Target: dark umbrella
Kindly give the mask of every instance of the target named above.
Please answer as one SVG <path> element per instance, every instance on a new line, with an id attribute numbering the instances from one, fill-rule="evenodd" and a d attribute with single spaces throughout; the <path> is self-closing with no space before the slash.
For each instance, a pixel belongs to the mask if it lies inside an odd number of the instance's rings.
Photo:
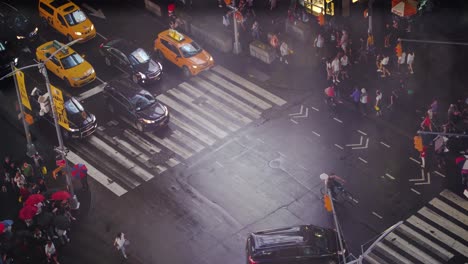
<path id="1" fill-rule="evenodd" d="M 53 194 L 52 193 L 51 200 L 68 200 L 71 196 L 69 192 L 65 191 L 58 191 Z"/>
<path id="2" fill-rule="evenodd" d="M 35 206 L 29 205 L 27 205 L 21 209 L 19 213 L 19 218 L 23 220 L 26 220 L 31 219 L 36 215 L 38 208 Z"/>
<path id="3" fill-rule="evenodd" d="M 44 210 L 41 214 L 37 215 L 36 220 L 37 225 L 41 226 L 42 227 L 47 227 L 52 221 L 54 217 L 54 215 L 50 212 L 44 212 Z"/>
<path id="4" fill-rule="evenodd" d="M 87 176 L 87 167 L 83 164 L 75 164 L 71 172 L 72 176 L 78 179 L 81 179 Z"/>
<path id="5" fill-rule="evenodd" d="M 33 194 L 32 196 L 31 194 L 25 202 L 25 205 L 35 205 L 45 200 L 45 197 L 41 194 Z"/>
<path id="6" fill-rule="evenodd" d="M 59 216 L 55 216 L 53 223 L 56 228 L 61 230 L 65 230 L 69 228 L 70 227 L 70 223 L 69 219 L 66 216 L 62 215 L 57 215 Z"/>

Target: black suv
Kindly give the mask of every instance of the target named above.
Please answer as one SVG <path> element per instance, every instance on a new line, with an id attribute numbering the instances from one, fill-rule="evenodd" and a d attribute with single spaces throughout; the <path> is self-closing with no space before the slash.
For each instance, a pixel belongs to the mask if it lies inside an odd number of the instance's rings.
<path id="1" fill-rule="evenodd" d="M 104 58 L 106 65 L 118 67 L 129 74 L 134 82 L 142 84 L 161 79 L 162 75 L 162 66 L 160 62 L 153 60 L 150 56 L 144 49 L 136 47 L 131 43 L 123 39 L 114 39 L 101 44 L 99 51 Z"/>
<path id="2" fill-rule="evenodd" d="M 246 246 L 247 260 L 247 264 L 336 264 L 340 263 L 340 256 L 346 252 L 340 252 L 339 247 L 337 233 L 333 230 L 310 225 L 302 225 L 252 233 L 248 235 Z"/>
<path id="3" fill-rule="evenodd" d="M 8 42 L 6 41 L 2 41 L 0 38 L 0 78 L 4 76 L 12 71 L 11 66 L 11 62 L 13 62 L 16 67 L 18 63 L 18 57 L 15 57 Z"/>
<path id="4" fill-rule="evenodd" d="M 32 43 L 36 41 L 38 36 L 38 27 L 33 23 L 24 15 L 17 9 L 13 6 L 4 2 L 0 2 L 0 31 L 8 41 L 13 42 L 20 44 L 27 44 Z"/>
<path id="5" fill-rule="evenodd" d="M 156 98 L 143 88 L 127 79 L 122 79 L 110 81 L 104 88 L 104 95 L 106 99 L 107 107 L 111 113 L 121 115 L 134 123 L 136 128 L 140 131 L 145 131 L 156 130 L 159 128 L 167 126 L 169 119 L 169 113 L 167 107 L 160 103 Z"/>

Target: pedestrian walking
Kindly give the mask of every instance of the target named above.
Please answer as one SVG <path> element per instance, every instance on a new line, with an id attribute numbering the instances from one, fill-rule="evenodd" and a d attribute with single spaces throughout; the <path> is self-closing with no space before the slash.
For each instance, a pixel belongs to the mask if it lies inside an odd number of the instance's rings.
<path id="1" fill-rule="evenodd" d="M 14 184 L 15 183 L 17 188 L 19 189 L 20 188 L 26 184 L 26 179 L 23 174 L 22 175 L 20 171 L 17 171 L 13 180 L 14 180 Z"/>
<path id="2" fill-rule="evenodd" d="M 332 66 L 331 61 L 330 59 L 327 59 L 325 64 L 326 68 L 327 76 L 327 81 L 331 79 L 332 79 L 333 75 L 333 70 Z"/>
<path id="3" fill-rule="evenodd" d="M 340 60 L 341 70 L 341 76 L 344 81 L 345 77 L 347 79 L 349 79 L 348 71 L 349 67 L 349 59 L 346 53 L 345 53 L 341 56 Z"/>
<path id="4" fill-rule="evenodd" d="M 346 30 L 342 30 L 342 33 L 341 38 L 339 44 L 339 45 L 345 54 L 347 51 L 347 49 L 349 40 L 349 36 Z"/>
<path id="5" fill-rule="evenodd" d="M 360 97 L 360 101 L 361 111 L 363 115 L 367 115 L 367 108 L 368 100 L 368 96 L 367 92 L 365 88 L 362 88 L 361 91 Z"/>
<path id="6" fill-rule="evenodd" d="M 24 161 L 22 166 L 21 169 L 22 174 L 24 175 L 27 181 L 28 182 L 30 183 L 35 182 L 34 175 L 34 170 L 32 166 L 25 161 Z"/>
<path id="7" fill-rule="evenodd" d="M 80 180 L 82 187 L 83 190 L 87 191 L 89 190 L 88 179 L 88 175 L 87 170 L 85 173 L 84 171 L 83 177 L 80 178 Z"/>
<path id="8" fill-rule="evenodd" d="M 285 64 L 289 64 L 287 58 L 288 58 L 291 51 L 289 48 L 287 43 L 283 41 L 280 46 L 280 61 L 284 61 Z"/>
<path id="9" fill-rule="evenodd" d="M 260 30 L 258 21 L 254 21 L 254 23 L 253 23 L 251 28 L 252 36 L 254 40 L 260 40 Z"/>
<path id="10" fill-rule="evenodd" d="M 47 257 L 48 263 L 52 263 L 59 264 L 56 249 L 54 243 L 50 240 L 48 240 L 45 246 L 45 253 Z"/>
<path id="11" fill-rule="evenodd" d="M 388 112 L 393 112 L 395 108 L 395 106 L 397 103 L 398 95 L 396 90 L 394 89 L 393 89 L 390 95 L 389 106 L 388 104 L 387 109 L 390 111 Z"/>
<path id="12" fill-rule="evenodd" d="M 413 67 L 414 60 L 415 56 L 414 51 L 412 51 L 412 50 L 408 52 L 407 57 L 407 61 L 408 69 L 410 73 L 410 74 L 414 74 Z"/>
<path id="13" fill-rule="evenodd" d="M 388 70 L 389 58 L 388 54 L 386 55 L 384 55 L 381 62 L 381 69 L 382 73 L 381 77 L 384 78 L 391 75 L 390 71 Z"/>
<path id="14" fill-rule="evenodd" d="M 374 109 L 376 110 L 376 115 L 378 116 L 382 116 L 382 100 L 383 96 L 380 90 L 377 90 L 376 93 L 376 97 Z"/>
<path id="15" fill-rule="evenodd" d="M 430 119 L 430 115 L 428 114 L 426 114 L 423 120 L 420 125 L 421 129 L 424 131 L 431 131 L 432 133 L 432 120 Z"/>
<path id="16" fill-rule="evenodd" d="M 354 106 L 355 104 L 355 109 L 358 110 L 359 110 L 360 97 L 361 93 L 357 87 L 355 87 L 353 92 L 350 96 L 353 100 Z"/>
<path id="17" fill-rule="evenodd" d="M 315 52 L 315 56 L 323 56 L 323 50 L 325 43 L 325 39 L 322 34 L 323 33 L 318 33 L 318 34 L 314 41 Z"/>
<path id="18" fill-rule="evenodd" d="M 332 71 L 332 75 L 333 81 L 334 83 L 338 83 L 340 82 L 339 77 L 340 72 L 341 64 L 339 57 L 339 55 L 336 55 L 336 56 L 332 62 L 331 61 Z"/>
<path id="19" fill-rule="evenodd" d="M 125 235 L 123 232 L 119 232 L 121 233 L 118 233 L 114 241 L 114 245 L 118 251 L 119 250 L 122 253 L 123 257 L 127 259 L 126 250 L 126 248 L 125 247 L 129 245 L 129 242 L 126 238 L 125 240 Z"/>
<path id="20" fill-rule="evenodd" d="M 398 57 L 397 62 L 398 62 L 397 65 L 397 70 L 398 74 L 401 74 L 401 70 L 404 69 L 404 65 L 406 64 L 406 52 L 404 51 L 402 51 L 401 56 Z"/>

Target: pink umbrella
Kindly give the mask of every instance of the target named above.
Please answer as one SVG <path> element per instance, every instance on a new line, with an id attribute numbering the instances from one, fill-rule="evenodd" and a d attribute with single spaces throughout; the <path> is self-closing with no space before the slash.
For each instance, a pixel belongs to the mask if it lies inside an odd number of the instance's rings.
<path id="1" fill-rule="evenodd" d="M 65 191 L 58 191 L 53 194 L 52 193 L 51 199 L 54 200 L 67 200 L 72 197 L 71 196 L 69 192 Z"/>
<path id="2" fill-rule="evenodd" d="M 31 194 L 25 202 L 25 205 L 35 205 L 45 200 L 45 197 L 41 194 L 33 194 L 32 196 Z"/>
<path id="3" fill-rule="evenodd" d="M 21 209 L 19 213 L 19 218 L 23 220 L 25 220 L 32 219 L 36 214 L 38 210 L 37 206 L 27 205 Z"/>
<path id="4" fill-rule="evenodd" d="M 81 179 L 87 176 L 87 170 L 88 172 L 86 165 L 82 164 L 75 164 L 71 172 L 72 176 L 78 179 Z"/>
<path id="5" fill-rule="evenodd" d="M 4 224 L 0 222 L 0 234 L 2 234 L 3 233 L 5 229 L 5 225 Z"/>

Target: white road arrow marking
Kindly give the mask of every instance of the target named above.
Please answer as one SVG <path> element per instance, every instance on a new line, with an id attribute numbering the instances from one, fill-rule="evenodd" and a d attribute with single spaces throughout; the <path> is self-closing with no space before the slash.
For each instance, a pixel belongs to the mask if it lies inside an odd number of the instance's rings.
<path id="1" fill-rule="evenodd" d="M 300 124 L 298 122 L 292 119 L 290 119 L 290 121 L 296 124 Z"/>
<path id="2" fill-rule="evenodd" d="M 416 185 L 429 185 L 431 182 L 430 178 L 430 174 L 431 173 L 427 172 L 427 181 L 425 182 L 418 182 L 414 184 Z"/>
<path id="3" fill-rule="evenodd" d="M 361 135 L 360 139 L 360 143 L 356 144 L 346 144 L 346 146 L 361 146 L 363 141 L 363 137 Z"/>
<path id="4" fill-rule="evenodd" d="M 369 138 L 367 138 L 366 141 L 365 146 L 361 147 L 352 147 L 352 149 L 364 149 L 368 148 Z"/>
<path id="5" fill-rule="evenodd" d="M 302 104 L 300 110 L 298 113 L 289 114 L 289 116 L 302 115 L 304 106 Z"/>
<path id="6" fill-rule="evenodd" d="M 102 19 L 106 19 L 106 18 L 104 14 L 101 9 L 99 9 L 97 10 L 88 5 L 89 4 L 84 3 L 83 5 L 82 3 L 82 6 L 90 11 L 89 14 L 90 15 L 101 18 Z"/>
<path id="7" fill-rule="evenodd" d="M 424 169 L 421 169 L 421 178 L 417 179 L 409 179 L 409 181 L 424 181 L 425 180 L 424 173 Z"/>
<path id="8" fill-rule="evenodd" d="M 308 109 L 306 106 L 305 110 L 305 114 L 303 115 L 298 115 L 291 117 L 294 118 L 307 118 L 308 116 Z"/>

